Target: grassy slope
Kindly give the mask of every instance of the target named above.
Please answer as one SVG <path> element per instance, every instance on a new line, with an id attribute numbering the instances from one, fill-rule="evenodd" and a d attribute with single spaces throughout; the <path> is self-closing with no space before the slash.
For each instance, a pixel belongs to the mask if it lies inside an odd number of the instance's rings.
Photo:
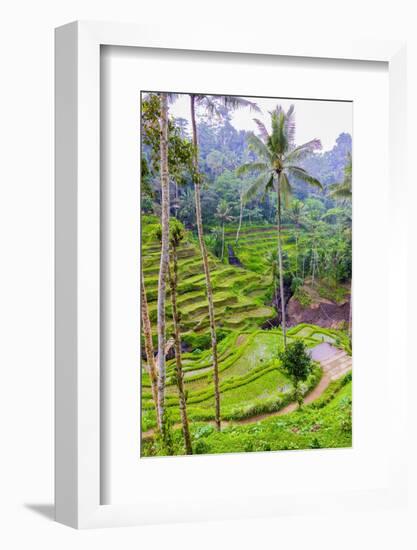
<path id="1" fill-rule="evenodd" d="M 252 271 L 222 263 L 214 257 L 210 257 L 211 276 L 214 293 L 215 311 L 218 328 L 231 329 L 246 329 L 259 326 L 263 322 L 274 315 L 273 308 L 265 306 L 262 296 L 250 295 L 251 291 L 265 288 L 265 281 L 262 276 Z M 181 312 L 181 320 L 183 332 L 202 332 L 209 325 L 205 289 L 205 282 L 199 250 L 191 235 L 187 233 L 185 241 L 181 245 L 179 253 L 179 300 Z M 159 266 L 159 246 L 155 236 L 155 230 L 158 224 L 157 218 L 150 216 L 143 216 L 142 223 L 142 260 L 151 320 L 155 331 L 157 290 Z M 168 298 L 167 314 L 169 320 L 172 313 Z"/>
<path id="2" fill-rule="evenodd" d="M 238 245 L 235 245 L 235 241 L 236 231 L 234 227 L 229 228 L 226 234 L 226 243 L 232 245 L 236 255 L 242 263 L 249 269 L 264 276 L 267 282 L 270 284 L 271 278 L 271 267 L 267 257 L 271 252 L 275 252 L 277 248 L 277 231 L 275 226 L 269 225 L 262 225 L 260 226 L 244 226 L 239 238 Z M 295 246 L 290 240 L 290 232 L 283 227 L 282 236 L 284 253 L 288 252 L 292 264 L 294 261 L 294 250 Z"/>
<path id="3" fill-rule="evenodd" d="M 302 449 L 318 447 L 350 447 L 352 443 L 350 418 L 351 414 L 351 383 L 347 383 L 338 393 L 336 397 L 321 409 L 309 406 L 305 407 L 304 410 L 281 416 L 270 418 L 257 423 L 226 428 L 224 433 L 213 432 L 205 439 L 208 447 L 206 452 L 213 453 L 238 452 L 264 450 Z"/>
<path id="4" fill-rule="evenodd" d="M 324 448 L 351 447 L 352 443 L 351 416 L 351 407 L 352 385 L 349 376 L 333 383 L 319 400 L 312 404 L 294 412 L 283 416 L 273 416 L 255 423 L 247 424 L 233 424 L 225 428 L 218 434 L 212 425 L 193 423 L 191 427 L 193 440 L 194 451 L 198 453 L 221 453 L 259 451 L 292 450 L 299 449 Z M 182 439 L 181 432 L 178 428 L 174 433 L 174 440 L 177 454 L 182 454 Z M 147 456 L 152 455 L 154 451 L 152 442 L 147 442 L 144 449 Z"/>

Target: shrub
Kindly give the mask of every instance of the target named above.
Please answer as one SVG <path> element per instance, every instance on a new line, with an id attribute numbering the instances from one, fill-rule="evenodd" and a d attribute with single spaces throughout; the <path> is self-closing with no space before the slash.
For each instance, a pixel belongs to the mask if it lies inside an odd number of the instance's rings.
<path id="1" fill-rule="evenodd" d="M 311 442 L 310 444 L 310 448 L 313 449 L 317 449 L 322 448 L 322 444 L 321 446 L 320 442 L 316 436 Z"/>
<path id="2" fill-rule="evenodd" d="M 206 331 L 202 333 L 189 332 L 182 335 L 183 342 L 193 349 L 197 348 L 200 352 L 203 350 L 209 349 L 211 346 L 211 337 L 209 331 Z M 229 331 L 220 328 L 216 330 L 217 340 L 218 343 L 222 341 L 229 333 Z"/>
<path id="3" fill-rule="evenodd" d="M 194 437 L 197 440 L 201 438 L 206 437 L 212 433 L 213 433 L 214 429 L 213 425 L 208 424 L 207 425 L 201 426 L 196 430 Z"/>
<path id="4" fill-rule="evenodd" d="M 200 439 L 195 443 L 194 448 L 194 453 L 197 454 L 205 454 L 209 453 L 210 449 L 210 447 L 208 443 L 204 440 Z"/>
<path id="5" fill-rule="evenodd" d="M 247 452 L 253 452 L 254 450 L 253 442 L 250 440 L 246 442 L 245 441 L 244 447 L 244 451 Z"/>
<path id="6" fill-rule="evenodd" d="M 310 306 L 312 302 L 312 298 L 311 297 L 302 287 L 298 287 L 294 293 L 294 297 L 300 304 L 303 308 L 306 308 Z"/>
<path id="7" fill-rule="evenodd" d="M 303 284 L 303 280 L 302 278 L 294 276 L 291 283 L 291 289 L 293 293 L 296 293 L 298 290 Z"/>
<path id="8" fill-rule="evenodd" d="M 280 352 L 279 356 L 282 364 L 281 367 L 284 372 L 292 379 L 296 390 L 296 398 L 300 406 L 303 401 L 303 393 L 300 387 L 301 382 L 305 382 L 312 371 L 313 365 L 311 360 L 306 351 L 305 343 L 299 339 L 294 340 L 296 341 L 291 342 L 283 352 Z"/>

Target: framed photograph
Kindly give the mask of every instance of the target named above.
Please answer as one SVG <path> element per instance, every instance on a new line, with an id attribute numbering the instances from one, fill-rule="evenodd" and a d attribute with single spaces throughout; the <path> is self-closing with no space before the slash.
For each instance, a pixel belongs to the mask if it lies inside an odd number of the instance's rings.
<path id="1" fill-rule="evenodd" d="M 405 407 L 390 407 L 392 389 L 400 401 L 406 387 L 405 304 L 395 298 L 398 282 L 406 279 L 404 250 L 396 245 L 406 232 L 401 200 L 404 185 L 405 59 L 404 44 L 382 41 L 329 44 L 281 41 L 262 36 L 250 47 L 243 31 L 213 35 L 207 28 L 184 36 L 172 30 L 119 24 L 75 22 L 56 29 L 56 520 L 77 528 L 304 513 L 309 510 L 360 509 L 404 505 L 406 494 L 404 439 Z"/>

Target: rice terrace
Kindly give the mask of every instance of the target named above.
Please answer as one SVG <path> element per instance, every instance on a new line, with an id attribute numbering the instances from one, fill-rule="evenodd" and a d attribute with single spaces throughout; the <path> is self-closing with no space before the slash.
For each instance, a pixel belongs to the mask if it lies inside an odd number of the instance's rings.
<path id="1" fill-rule="evenodd" d="M 141 366 L 141 457 L 352 447 L 352 337 L 351 283 L 352 275 L 352 105 L 348 102 L 149 92 L 141 92 Z"/>

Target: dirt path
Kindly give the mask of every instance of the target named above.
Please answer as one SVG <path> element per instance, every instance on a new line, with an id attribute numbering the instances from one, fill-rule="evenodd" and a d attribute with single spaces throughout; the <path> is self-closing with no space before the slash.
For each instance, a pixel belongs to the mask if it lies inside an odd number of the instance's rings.
<path id="1" fill-rule="evenodd" d="M 327 388 L 331 382 L 340 378 L 352 369 L 352 358 L 346 352 L 335 347 L 327 343 L 321 343 L 310 350 L 310 355 L 313 360 L 320 362 L 323 370 L 323 375 L 320 381 L 312 391 L 308 393 L 304 400 L 304 404 L 310 404 L 321 396 Z M 239 420 L 231 421 L 222 420 L 222 426 L 239 425 L 243 425 L 257 422 L 270 417 L 285 415 L 296 410 L 298 406 L 296 402 L 292 402 L 280 410 L 275 412 L 257 415 Z M 155 428 L 142 433 L 142 439 L 148 439 L 154 436 Z M 172 426 L 176 429 L 181 429 L 181 423 L 177 423 Z M 208 421 L 207 424 L 215 425 L 215 421 Z"/>

